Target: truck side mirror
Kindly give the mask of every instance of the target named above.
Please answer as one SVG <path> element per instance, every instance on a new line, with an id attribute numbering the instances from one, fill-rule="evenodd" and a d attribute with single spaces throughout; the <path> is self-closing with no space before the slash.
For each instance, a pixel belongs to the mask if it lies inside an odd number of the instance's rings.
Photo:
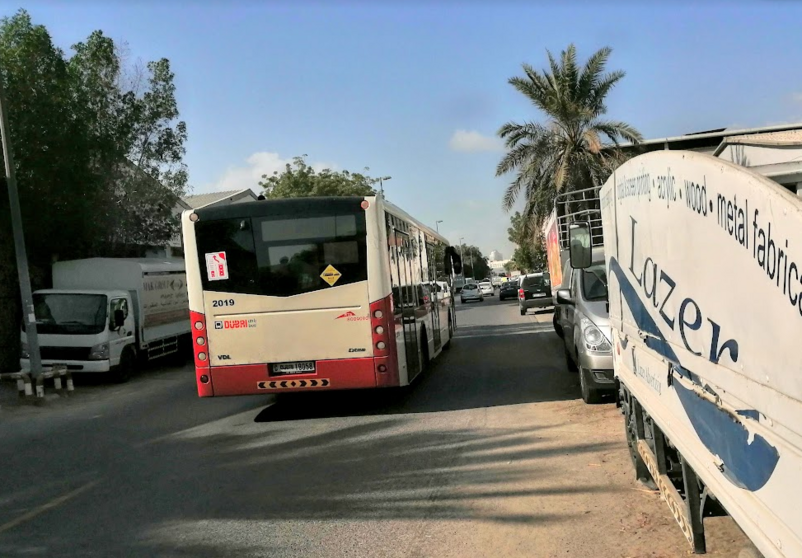
<path id="1" fill-rule="evenodd" d="M 585 269 L 591 266 L 591 234 L 589 222 L 575 222 L 570 224 L 569 229 L 570 262 L 571 267 L 575 269 Z"/>
<path id="2" fill-rule="evenodd" d="M 113 315 L 114 329 L 121 329 L 124 325 L 125 319 L 125 315 L 123 309 L 115 309 Z"/>

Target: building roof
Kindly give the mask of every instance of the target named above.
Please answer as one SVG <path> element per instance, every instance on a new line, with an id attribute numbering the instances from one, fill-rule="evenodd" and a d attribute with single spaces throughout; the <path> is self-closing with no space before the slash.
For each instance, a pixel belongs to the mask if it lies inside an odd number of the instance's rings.
<path id="1" fill-rule="evenodd" d="M 222 191 L 183 197 L 183 201 L 193 209 L 197 209 L 218 203 L 227 199 L 232 201 L 239 198 L 250 195 L 255 200 L 256 196 L 249 187 L 242 190 L 236 190 Z"/>
<path id="2" fill-rule="evenodd" d="M 791 132 L 802 130 L 802 123 L 797 123 L 763 127 L 740 129 L 731 129 L 723 128 L 671 137 L 651 139 L 636 144 L 628 143 L 619 145 L 622 150 L 638 150 L 644 152 L 667 149 L 676 150 L 686 150 L 715 149 L 724 141 L 731 137 L 744 136 L 753 137 L 757 135 L 766 135 L 770 133 Z"/>

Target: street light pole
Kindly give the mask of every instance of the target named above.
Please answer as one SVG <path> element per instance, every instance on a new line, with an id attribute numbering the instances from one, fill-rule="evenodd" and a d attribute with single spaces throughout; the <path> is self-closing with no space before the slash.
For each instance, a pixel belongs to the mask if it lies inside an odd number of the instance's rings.
<path id="1" fill-rule="evenodd" d="M 439 232 L 439 224 L 443 222 L 443 220 L 440 220 L 436 221 L 436 232 L 440 233 Z"/>
<path id="2" fill-rule="evenodd" d="M 464 267 L 465 263 L 463 253 L 463 243 L 464 237 L 459 238 L 460 250 L 460 260 L 462 261 L 463 267 L 463 279 L 465 276 L 465 272 Z"/>
<path id="3" fill-rule="evenodd" d="M 4 87 L 0 78 L 0 133 L 2 137 L 2 146 L 9 200 L 12 228 L 22 302 L 23 318 L 25 324 L 31 374 L 35 377 L 42 373 L 42 367 L 37 333 L 35 312 L 33 303 L 22 221 L 18 192 L 16 183 L 12 149 L 9 133 L 9 126 Z"/>
<path id="4" fill-rule="evenodd" d="M 389 180 L 393 177 L 387 176 L 385 177 L 383 177 L 379 178 L 380 186 L 380 192 L 382 197 L 384 197 L 383 182 L 385 180 Z"/>

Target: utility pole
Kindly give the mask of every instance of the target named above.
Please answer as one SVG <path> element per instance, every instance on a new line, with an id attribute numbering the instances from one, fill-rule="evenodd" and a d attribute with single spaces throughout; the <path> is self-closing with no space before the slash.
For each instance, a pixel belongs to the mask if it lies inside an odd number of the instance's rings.
<path id="1" fill-rule="evenodd" d="M 439 224 L 443 222 L 443 220 L 440 220 L 436 221 L 436 232 L 440 233 L 439 232 Z"/>
<path id="2" fill-rule="evenodd" d="M 22 303 L 22 307 L 27 339 L 31 374 L 35 377 L 42 373 L 42 369 L 35 315 L 31 289 L 18 192 L 16 183 L 12 149 L 9 133 L 9 127 L 6 98 L 2 80 L 0 78 L 0 129 L 8 192 L 13 235 Z"/>

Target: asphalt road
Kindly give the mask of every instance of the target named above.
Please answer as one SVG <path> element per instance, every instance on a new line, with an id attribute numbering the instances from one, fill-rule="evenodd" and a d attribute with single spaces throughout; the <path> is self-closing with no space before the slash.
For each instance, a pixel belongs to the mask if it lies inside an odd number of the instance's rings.
<path id="1" fill-rule="evenodd" d="M 0 557 L 76 556 L 261 557 L 313 556 L 416 557 L 528 556 L 649 557 L 688 556 L 689 548 L 665 505 L 656 494 L 635 483 L 625 446 L 620 415 L 612 404 L 586 406 L 580 401 L 577 377 L 567 372 L 549 313 L 520 317 L 514 300 L 501 303 L 495 298 L 459 307 L 457 339 L 420 381 L 409 390 L 198 400 L 190 368 L 152 370 L 121 386 L 82 382 L 75 397 L 39 408 L 3 408 L 0 417 Z M 729 519 L 707 520 L 709 556 L 735 556 L 744 539 Z"/>

